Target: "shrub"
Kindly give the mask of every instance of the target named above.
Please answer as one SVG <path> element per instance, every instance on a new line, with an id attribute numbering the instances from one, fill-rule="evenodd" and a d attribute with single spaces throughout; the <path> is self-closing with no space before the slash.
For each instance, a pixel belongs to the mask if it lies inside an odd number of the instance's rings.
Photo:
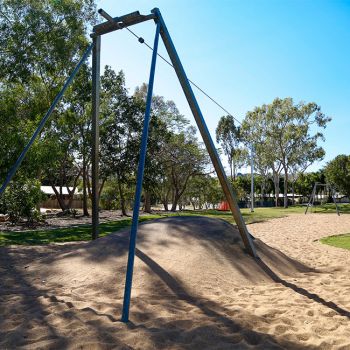
<path id="1" fill-rule="evenodd" d="M 40 220 L 40 212 L 37 208 L 38 204 L 43 200 L 44 196 L 40 189 L 40 182 L 36 180 L 19 178 L 17 181 L 13 181 L 6 190 L 4 194 L 0 198 L 0 212 L 8 214 L 11 223 L 18 223 L 23 217 L 27 220 L 29 224 Z"/>

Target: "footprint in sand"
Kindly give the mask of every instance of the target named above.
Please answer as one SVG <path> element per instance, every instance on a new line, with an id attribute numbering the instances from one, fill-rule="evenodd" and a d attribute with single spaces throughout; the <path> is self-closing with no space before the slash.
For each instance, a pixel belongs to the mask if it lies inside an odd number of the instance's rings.
<path id="1" fill-rule="evenodd" d="M 279 335 L 283 334 L 284 333 L 288 330 L 289 330 L 289 327 L 284 325 L 277 325 L 275 328 L 275 333 Z"/>
<path id="2" fill-rule="evenodd" d="M 314 311 L 313 310 L 309 310 L 308 312 L 307 310 L 307 315 L 312 317 L 313 315 L 314 317 Z"/>

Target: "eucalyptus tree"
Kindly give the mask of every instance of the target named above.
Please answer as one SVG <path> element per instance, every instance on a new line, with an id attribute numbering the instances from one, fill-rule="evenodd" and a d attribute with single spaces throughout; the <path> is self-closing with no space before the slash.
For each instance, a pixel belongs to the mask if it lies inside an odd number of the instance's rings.
<path id="1" fill-rule="evenodd" d="M 288 201 L 287 196 L 290 167 L 296 164 L 304 164 L 304 167 L 310 165 L 317 160 L 321 160 L 324 155 L 324 150 L 317 145 L 319 141 L 324 140 L 324 136 L 320 130 L 324 129 L 331 120 L 331 118 L 322 113 L 320 106 L 313 102 L 309 103 L 301 102 L 294 104 L 293 99 L 289 98 L 282 99 L 276 98 L 270 106 L 267 116 L 269 126 L 267 135 L 270 139 L 274 139 L 277 147 L 276 152 L 276 158 L 281 162 L 284 173 L 284 207 L 288 207 Z"/>
<path id="2" fill-rule="evenodd" d="M 167 168 L 172 189 L 172 204 L 171 211 L 176 211 L 177 205 L 181 197 L 184 193 L 189 183 L 190 179 L 196 176 L 205 174 L 209 161 L 207 153 L 199 143 L 195 135 L 195 131 L 194 127 L 190 127 L 184 131 L 178 134 L 173 134 L 166 146 L 164 154 L 164 159 Z"/>
<path id="3" fill-rule="evenodd" d="M 282 169 L 282 165 L 280 161 L 276 156 L 276 147 L 275 140 L 269 137 L 268 132 L 269 127 L 267 117 L 269 106 L 265 104 L 259 107 L 255 107 L 253 111 L 248 111 L 242 124 L 242 138 L 247 145 L 253 146 L 254 150 L 254 159 L 255 167 L 261 176 L 265 178 L 264 185 L 271 174 L 275 189 L 275 205 L 278 206 L 278 201 L 280 189 L 280 176 Z M 265 192 L 265 188 L 261 191 Z"/>
<path id="4" fill-rule="evenodd" d="M 63 1 L 45 0 L 38 1 L 16 0 L 2 0 L 0 4 L 0 28 L 1 32 L 0 41 L 1 52 L 0 69 L 0 79 L 30 85 L 32 78 L 40 77 L 46 86 L 48 95 L 54 95 L 64 79 L 71 71 L 87 46 L 88 41 L 87 36 L 89 28 L 95 21 L 95 0 L 67 0 Z"/>
<path id="5" fill-rule="evenodd" d="M 169 151 L 170 145 L 175 146 L 176 135 L 185 134 L 190 122 L 181 114 L 173 101 L 167 100 L 162 96 L 154 95 L 152 98 L 152 105 L 150 126 L 146 162 L 145 166 L 144 189 L 144 197 L 145 201 L 144 210 L 150 212 L 150 197 L 159 198 L 163 205 L 165 210 L 168 210 L 168 204 L 176 191 L 172 179 L 170 171 L 171 167 L 169 157 Z M 143 84 L 135 89 L 134 98 L 145 105 L 145 101 L 147 92 L 147 84 Z"/>
<path id="6" fill-rule="evenodd" d="M 310 103 L 300 102 L 294 105 L 293 98 L 287 98 L 283 99 L 277 98 L 269 105 L 265 105 L 255 108 L 252 112 L 248 112 L 243 124 L 246 131 L 245 135 L 253 140 L 263 146 L 263 152 L 266 156 L 266 160 L 273 172 L 276 190 L 277 188 L 277 176 L 282 169 L 284 176 L 284 207 L 288 207 L 288 198 L 287 198 L 290 168 L 297 166 L 308 166 L 317 160 L 321 160 L 324 155 L 324 150 L 318 146 L 319 141 L 324 140 L 324 136 L 320 130 L 324 129 L 331 118 L 327 117 L 321 110 L 320 106 L 312 102 Z M 278 198 L 277 191 L 276 198 Z"/>
<path id="7" fill-rule="evenodd" d="M 91 147 L 91 90 L 92 86 L 91 75 L 91 68 L 85 63 L 80 70 L 74 81 L 72 86 L 67 93 L 64 102 L 67 113 L 70 117 L 67 122 L 69 126 L 69 130 L 68 134 L 71 135 L 72 139 L 76 139 L 74 156 L 76 157 L 82 179 L 83 205 L 83 215 L 88 216 L 88 193 L 92 190 L 88 187 Z"/>
<path id="8" fill-rule="evenodd" d="M 235 181 L 237 173 L 239 167 L 243 166 L 245 162 L 245 151 L 240 148 L 241 140 L 241 136 L 240 127 L 236 127 L 233 116 L 227 115 L 220 118 L 218 125 L 216 129 L 216 140 L 220 145 L 224 152 L 227 158 L 229 164 L 230 170 L 231 181 Z"/>
<path id="9" fill-rule="evenodd" d="M 0 137 L 2 141 L 0 148 L 0 179 L 3 180 L 4 174 L 15 161 L 45 113 L 67 77 L 70 73 L 88 44 L 87 34 L 90 27 L 95 21 L 95 6 L 93 0 L 76 0 L 56 1 L 50 0 L 36 1 L 14 0 L 3 0 L 0 4 L 0 86 L 1 112 L 0 122 L 4 127 L 0 128 Z M 41 180 L 49 177 L 48 170 L 55 168 L 57 164 L 57 157 L 68 155 L 58 149 L 61 141 L 57 127 L 60 123 L 55 120 L 64 113 L 66 105 L 62 103 L 56 110 L 40 136 L 40 142 L 35 142 L 22 165 L 23 174 L 27 177 L 35 177 Z M 64 170 L 71 174 L 71 170 L 65 168 L 70 164 L 74 169 L 75 163 L 70 156 L 61 159 Z M 73 141 L 69 144 L 64 150 L 71 149 Z"/>
<path id="10" fill-rule="evenodd" d="M 126 200 L 124 190 L 125 186 L 129 186 L 134 183 L 137 161 L 137 157 L 140 131 L 143 112 L 139 104 L 135 103 L 134 99 L 128 95 L 128 92 L 125 86 L 125 77 L 122 71 L 117 74 L 108 66 L 106 66 L 101 81 L 101 128 L 100 132 L 101 138 L 101 146 L 100 150 L 101 156 L 101 176 L 102 182 L 99 187 L 102 188 L 108 177 L 112 177 L 116 179 L 118 186 L 121 210 L 123 215 L 127 215 Z"/>

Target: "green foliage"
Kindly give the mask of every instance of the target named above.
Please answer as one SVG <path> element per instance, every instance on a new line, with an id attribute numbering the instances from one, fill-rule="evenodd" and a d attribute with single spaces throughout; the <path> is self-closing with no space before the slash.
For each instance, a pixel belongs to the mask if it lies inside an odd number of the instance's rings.
<path id="1" fill-rule="evenodd" d="M 249 194 L 251 189 L 251 180 L 250 175 L 241 175 L 236 178 L 236 179 L 232 184 L 236 192 L 239 199 L 244 201 Z"/>
<path id="2" fill-rule="evenodd" d="M 189 181 L 188 185 L 184 193 L 184 197 L 187 202 L 191 203 L 193 207 L 201 209 L 205 206 L 207 208 L 211 207 L 215 208 L 218 203 L 223 199 L 224 195 L 218 179 L 209 175 L 205 174 L 192 177 Z"/>
<path id="3" fill-rule="evenodd" d="M 0 212 L 8 214 L 11 222 L 16 223 L 25 217 L 29 223 L 40 220 L 40 213 L 37 209 L 38 204 L 44 199 L 44 196 L 40 189 L 40 182 L 36 180 L 25 179 L 21 178 L 11 184 L 0 198 Z"/>
<path id="4" fill-rule="evenodd" d="M 107 180 L 100 198 L 100 205 L 102 209 L 109 210 L 117 210 L 121 209 L 121 202 L 119 185 L 118 181 L 115 177 L 111 177 Z M 134 187 L 130 186 L 122 185 L 122 189 L 124 197 L 126 209 L 131 209 L 131 204 L 133 200 L 134 196 Z"/>
<path id="5" fill-rule="evenodd" d="M 42 76 L 48 86 L 55 87 L 62 81 L 62 75 L 66 76 L 70 71 L 87 45 L 86 33 L 89 25 L 94 24 L 96 14 L 94 0 L 65 0 L 61 1 L 49 0 L 34 1 L 20 0 L 2 0 L 0 7 L 0 46 L 2 50 L 2 56 L 0 62 L 0 79 L 4 79 L 22 83 L 30 83 L 32 78 L 37 75 Z"/>
<path id="6" fill-rule="evenodd" d="M 324 170 L 327 181 L 329 183 L 336 187 L 338 191 L 347 196 L 350 197 L 350 156 L 346 155 L 338 155 L 337 157 L 328 163 Z"/>
<path id="7" fill-rule="evenodd" d="M 241 138 L 241 132 L 240 127 L 236 127 L 234 119 L 231 115 L 227 115 L 220 118 L 218 125 L 216 129 L 216 140 L 220 145 L 224 152 L 227 157 L 230 168 L 231 179 L 234 180 L 236 177 L 238 169 L 244 165 L 248 157 L 248 153 L 246 149 L 240 148 Z"/>
<path id="8" fill-rule="evenodd" d="M 280 173 L 283 168 L 284 176 L 284 180 L 286 185 L 284 189 L 285 201 L 285 206 L 287 206 L 287 195 L 289 176 L 290 173 L 303 173 L 314 161 L 323 159 L 325 153 L 322 147 L 317 144 L 324 139 L 324 135 L 318 129 L 324 129 L 331 119 L 323 114 L 320 107 L 315 103 L 308 103 L 300 102 L 296 105 L 291 97 L 283 99 L 277 98 L 270 104 L 257 107 L 252 111 L 248 112 L 243 123 L 242 131 L 245 141 L 253 144 L 258 156 L 258 170 L 269 168 L 273 173 L 276 191 L 276 195 L 278 194 Z"/>
<path id="9" fill-rule="evenodd" d="M 95 20 L 96 14 L 94 0 L 64 0 L 60 1 L 50 0 L 37 1 L 15 0 L 5 0 L 0 2 L 0 44 L 1 48 L 0 71 L 0 137 L 0 179 L 1 183 L 28 141 L 68 76 L 88 45 L 87 34 Z M 77 104 L 86 104 L 86 99 L 82 99 L 81 90 L 86 91 L 90 81 L 84 73 L 89 70 L 85 65 L 74 82 L 75 95 L 71 90 L 66 93 L 64 99 L 57 107 L 38 139 L 31 148 L 21 166 L 27 177 L 35 177 L 43 181 L 57 183 L 62 186 L 73 186 L 80 172 L 76 160 L 80 152 L 77 134 L 78 126 L 82 124 L 82 111 L 75 108 Z M 84 89 L 79 90 L 79 80 Z M 89 89 L 88 98 L 90 99 L 91 89 Z"/>
<path id="10" fill-rule="evenodd" d="M 326 182 L 324 173 L 323 171 L 319 171 L 317 172 L 303 173 L 299 175 L 295 182 L 294 189 L 295 187 L 295 192 L 304 196 L 309 197 L 311 194 L 315 183 L 318 182 L 323 184 Z"/>

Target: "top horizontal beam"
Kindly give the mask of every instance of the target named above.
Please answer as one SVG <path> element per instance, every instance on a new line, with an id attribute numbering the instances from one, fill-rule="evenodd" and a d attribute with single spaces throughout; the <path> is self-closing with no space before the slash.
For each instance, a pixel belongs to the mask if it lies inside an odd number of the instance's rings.
<path id="1" fill-rule="evenodd" d="M 100 35 L 106 34 L 117 30 L 143 22 L 156 19 L 156 15 L 152 13 L 148 15 L 141 15 L 139 11 L 137 11 L 118 17 L 113 18 L 107 14 L 104 10 L 100 9 L 99 12 L 102 16 L 108 19 L 107 21 L 99 24 L 93 27 L 93 33 L 89 36 L 94 37 Z"/>

